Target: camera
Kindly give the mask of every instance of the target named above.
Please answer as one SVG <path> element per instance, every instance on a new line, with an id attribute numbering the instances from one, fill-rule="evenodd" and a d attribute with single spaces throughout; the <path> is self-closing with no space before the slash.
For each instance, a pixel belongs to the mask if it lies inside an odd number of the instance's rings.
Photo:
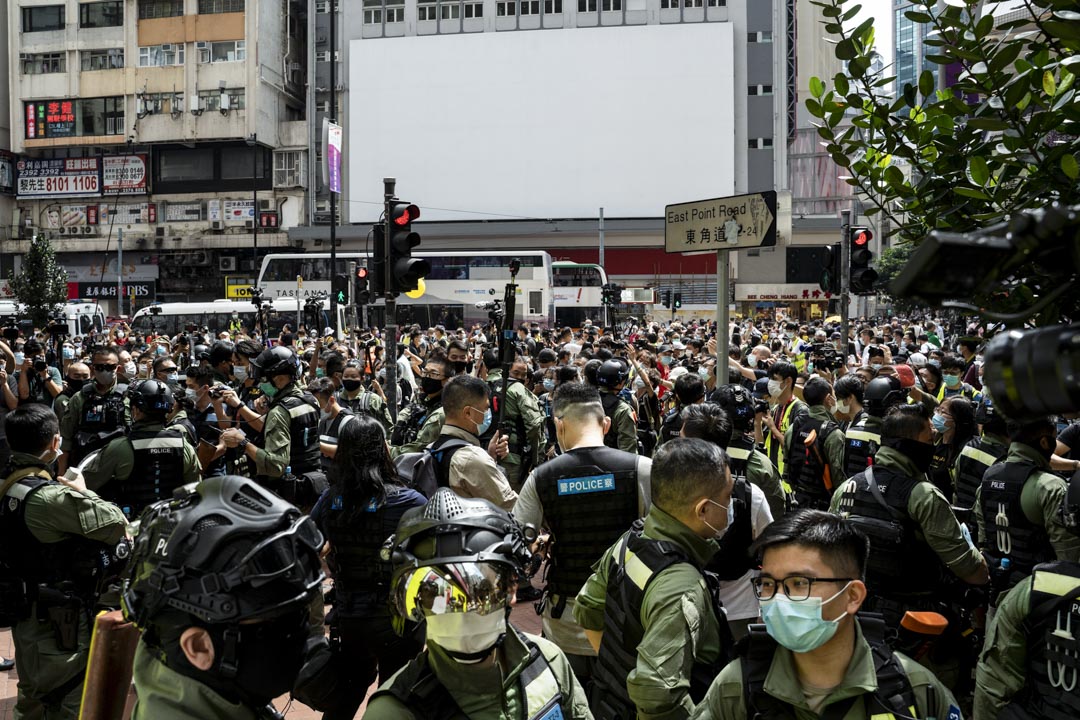
<path id="1" fill-rule="evenodd" d="M 810 356 L 815 369 L 833 372 L 844 366 L 844 360 L 833 346 L 823 343 L 816 343 L 811 346 Z"/>
<path id="2" fill-rule="evenodd" d="M 769 412 L 769 404 L 763 399 L 755 399 L 753 403 L 754 409 L 755 414 L 764 414 Z"/>
<path id="3" fill-rule="evenodd" d="M 209 397 L 216 399 L 222 398 L 224 394 L 229 388 L 224 385 L 214 385 L 208 392 Z"/>
<path id="4" fill-rule="evenodd" d="M 39 358 L 34 360 L 33 367 L 36 372 L 41 372 L 45 371 L 48 367 L 47 362 L 43 359 Z"/>
<path id="5" fill-rule="evenodd" d="M 1057 326 L 1023 332 L 1014 330 L 999 334 L 988 343 L 984 356 L 986 365 L 984 383 L 993 401 L 995 410 L 1014 420 L 1038 419 L 1048 415 L 1074 413 L 1080 405 L 1080 322 L 1065 326 Z"/>

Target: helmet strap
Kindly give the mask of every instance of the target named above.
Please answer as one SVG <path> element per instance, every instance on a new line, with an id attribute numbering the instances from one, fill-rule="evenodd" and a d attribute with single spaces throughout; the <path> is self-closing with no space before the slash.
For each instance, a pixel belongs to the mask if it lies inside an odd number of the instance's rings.
<path id="1" fill-rule="evenodd" d="M 222 656 L 219 665 L 219 669 L 223 677 L 228 678 L 232 678 L 236 676 L 238 669 L 238 662 L 237 655 L 240 637 L 240 629 L 235 625 L 230 625 L 224 631 L 222 636 L 223 640 Z"/>

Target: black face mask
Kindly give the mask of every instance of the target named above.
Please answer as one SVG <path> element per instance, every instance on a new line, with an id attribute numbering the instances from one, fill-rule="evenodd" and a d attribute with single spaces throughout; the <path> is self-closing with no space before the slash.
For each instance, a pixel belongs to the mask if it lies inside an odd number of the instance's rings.
<path id="1" fill-rule="evenodd" d="M 883 440 L 882 444 L 896 450 L 908 458 L 915 466 L 919 472 L 924 473 L 930 469 L 935 451 L 935 446 L 930 443 L 926 443 L 910 439 L 897 439 Z"/>
<path id="2" fill-rule="evenodd" d="M 357 379 L 342 379 L 342 385 L 345 390 L 349 392 L 353 392 L 361 388 L 362 384 L 362 381 Z"/>
<path id="3" fill-rule="evenodd" d="M 68 377 L 65 380 L 66 384 L 62 394 L 69 397 L 73 396 L 80 391 L 86 381 L 79 379 Z"/>
<path id="4" fill-rule="evenodd" d="M 443 388 L 443 381 L 440 379 L 436 379 L 424 377 L 420 379 L 421 388 L 426 395 L 431 396 L 435 395 L 441 392 Z"/>
<path id="5" fill-rule="evenodd" d="M 468 365 L 470 364 L 465 361 L 454 361 L 453 364 L 456 374 L 463 374 L 468 372 Z"/>

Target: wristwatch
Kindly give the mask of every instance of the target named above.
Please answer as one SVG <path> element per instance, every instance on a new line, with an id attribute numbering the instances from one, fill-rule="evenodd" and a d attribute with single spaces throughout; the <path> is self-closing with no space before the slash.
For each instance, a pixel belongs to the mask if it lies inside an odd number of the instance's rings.
<path id="1" fill-rule="evenodd" d="M 237 448 L 244 451 L 249 444 L 249 440 L 245 437 L 238 443 Z"/>

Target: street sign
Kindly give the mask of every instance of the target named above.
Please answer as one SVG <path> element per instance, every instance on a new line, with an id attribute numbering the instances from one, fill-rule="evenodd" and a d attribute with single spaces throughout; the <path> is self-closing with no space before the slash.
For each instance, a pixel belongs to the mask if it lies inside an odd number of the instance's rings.
<path id="1" fill-rule="evenodd" d="M 773 191 L 669 205 L 665 208 L 665 250 L 669 253 L 734 250 L 776 245 L 777 229 L 777 193 Z"/>
<path id="2" fill-rule="evenodd" d="M 231 299 L 251 299 L 251 288 L 254 283 L 252 279 L 247 277 L 225 276 L 226 294 L 226 298 Z"/>

